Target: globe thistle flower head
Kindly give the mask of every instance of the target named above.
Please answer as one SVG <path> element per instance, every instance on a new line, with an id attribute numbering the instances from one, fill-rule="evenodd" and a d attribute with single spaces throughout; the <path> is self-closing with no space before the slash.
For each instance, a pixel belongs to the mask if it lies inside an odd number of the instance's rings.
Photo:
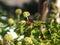
<path id="1" fill-rule="evenodd" d="M 45 43 L 40 43 L 40 45 L 45 45 Z"/>
<path id="2" fill-rule="evenodd" d="M 10 34 L 6 34 L 4 37 L 5 40 L 8 41 L 12 41 L 13 40 L 13 36 Z"/>
<path id="3" fill-rule="evenodd" d="M 33 42 L 31 38 L 29 37 L 27 37 L 24 39 L 26 45 L 27 44 L 33 44 Z"/>
<path id="4" fill-rule="evenodd" d="M 17 45 L 22 45 L 22 42 L 18 41 L 20 42 L 17 42 Z"/>
<path id="5" fill-rule="evenodd" d="M 14 19 L 13 18 L 9 18 L 8 21 L 9 24 L 14 24 Z"/>
<path id="6" fill-rule="evenodd" d="M 9 30 L 11 31 L 6 33 L 12 35 L 13 39 L 15 39 L 19 36 L 16 34 L 17 33 L 12 30 Z"/>
<path id="7" fill-rule="evenodd" d="M 26 22 L 25 20 L 21 20 L 22 25 L 23 23 L 27 23 Z"/>
<path id="8" fill-rule="evenodd" d="M 16 9 L 15 13 L 18 15 L 21 15 L 22 14 L 22 10 L 20 9 Z"/>
<path id="9" fill-rule="evenodd" d="M 26 12 L 23 12 L 23 16 L 27 18 L 29 15 L 30 17 L 30 13 L 28 11 L 24 11 Z"/>

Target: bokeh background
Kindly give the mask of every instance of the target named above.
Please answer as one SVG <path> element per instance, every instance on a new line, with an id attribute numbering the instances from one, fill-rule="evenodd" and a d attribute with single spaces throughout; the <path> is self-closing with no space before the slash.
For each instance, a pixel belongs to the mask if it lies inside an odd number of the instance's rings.
<path id="1" fill-rule="evenodd" d="M 0 45 L 60 45 L 60 0 L 0 0 Z"/>

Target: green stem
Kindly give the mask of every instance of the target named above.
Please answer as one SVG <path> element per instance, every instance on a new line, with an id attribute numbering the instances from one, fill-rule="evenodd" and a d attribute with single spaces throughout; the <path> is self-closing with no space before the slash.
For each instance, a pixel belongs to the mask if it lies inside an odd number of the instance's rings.
<path id="1" fill-rule="evenodd" d="M 18 15 L 18 24 L 20 20 L 20 15 Z"/>
<path id="2" fill-rule="evenodd" d="M 28 16 L 27 19 L 28 21 Z"/>

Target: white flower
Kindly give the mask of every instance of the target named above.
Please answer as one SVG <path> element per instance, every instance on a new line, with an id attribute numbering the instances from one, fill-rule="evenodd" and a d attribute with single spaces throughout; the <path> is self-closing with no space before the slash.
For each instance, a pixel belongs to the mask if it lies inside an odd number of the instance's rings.
<path id="1" fill-rule="evenodd" d="M 7 34 L 11 34 L 13 37 L 13 39 L 15 39 L 19 36 L 13 31 L 16 29 L 13 25 L 10 29 L 10 27 L 8 27 L 5 29 L 10 31 L 8 32 L 7 33 Z"/>
<path id="2" fill-rule="evenodd" d="M 9 30 L 10 28 L 11 27 L 7 27 L 6 30 Z"/>
<path id="3" fill-rule="evenodd" d="M 13 28 L 8 31 L 12 32 L 16 29 L 14 28 Z"/>
<path id="4" fill-rule="evenodd" d="M 0 40 L 3 40 L 1 36 L 0 34 Z"/>
<path id="5" fill-rule="evenodd" d="M 17 40 L 19 41 L 23 39 L 24 39 L 24 35 L 21 35 Z"/>
<path id="6" fill-rule="evenodd" d="M 7 27 L 6 30 L 10 30 L 8 31 L 12 32 L 17 28 L 13 27 L 9 28 L 11 27 Z"/>
<path id="7" fill-rule="evenodd" d="M 60 18 L 57 18 L 56 21 L 59 25 L 60 23 Z"/>
<path id="8" fill-rule="evenodd" d="M 59 18 L 59 13 L 57 13 L 55 17 L 55 18 Z"/>
<path id="9" fill-rule="evenodd" d="M 56 2 L 57 7 L 60 8 L 60 1 L 58 0 Z"/>
<path id="10" fill-rule="evenodd" d="M 59 13 L 57 13 L 55 17 L 56 18 L 56 22 L 59 24 L 60 24 L 60 20 Z"/>
<path id="11" fill-rule="evenodd" d="M 9 31 L 11 32 L 7 32 L 7 34 L 11 34 L 13 37 L 13 39 L 15 39 L 19 36 L 13 31 Z"/>
<path id="12" fill-rule="evenodd" d="M 8 18 L 4 16 L 2 16 L 0 17 L 2 20 L 6 20 Z"/>

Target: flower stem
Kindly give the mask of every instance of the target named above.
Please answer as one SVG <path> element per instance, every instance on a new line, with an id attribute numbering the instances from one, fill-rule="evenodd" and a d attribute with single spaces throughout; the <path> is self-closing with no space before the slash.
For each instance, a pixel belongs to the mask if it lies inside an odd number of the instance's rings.
<path id="1" fill-rule="evenodd" d="M 27 19 L 28 21 L 28 16 Z"/>
<path id="2" fill-rule="evenodd" d="M 20 15 L 18 15 L 18 24 L 20 20 Z"/>

